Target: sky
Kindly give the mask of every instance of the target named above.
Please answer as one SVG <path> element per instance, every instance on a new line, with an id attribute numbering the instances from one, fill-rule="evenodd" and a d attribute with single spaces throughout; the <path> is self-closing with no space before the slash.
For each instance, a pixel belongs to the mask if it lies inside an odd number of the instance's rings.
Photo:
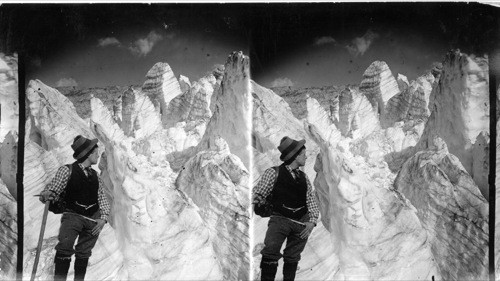
<path id="1" fill-rule="evenodd" d="M 183 75 L 194 81 L 207 74 L 218 64 L 224 64 L 231 51 L 242 51 L 248 55 L 248 45 L 245 32 L 232 19 L 238 12 L 220 5 L 150 5 L 146 4 L 126 5 L 97 5 L 83 4 L 81 5 L 43 5 L 23 7 L 15 9 L 6 8 L 15 19 L 12 25 L 18 28 L 13 40 L 26 56 L 26 80 L 37 79 L 50 86 L 99 87 L 114 85 L 143 85 L 148 70 L 158 62 L 167 62 L 176 76 Z"/>
<path id="2" fill-rule="evenodd" d="M 313 87 L 335 85 L 359 84 L 362 80 L 364 71 L 375 61 L 385 61 L 395 77 L 400 72 L 411 81 L 431 69 L 434 62 L 441 62 L 449 50 L 459 48 L 463 53 L 479 55 L 498 53 L 499 46 L 500 19 L 499 8 L 486 5 L 461 3 L 357 3 L 307 4 L 285 6 L 279 5 L 270 12 L 256 13 L 264 24 L 253 35 L 260 44 L 254 45 L 252 52 L 252 78 L 260 84 L 269 87 L 276 86 Z"/>
<path id="3" fill-rule="evenodd" d="M 440 62 L 449 50 L 458 48 L 471 55 L 496 54 L 500 48 L 500 22 L 499 7 L 474 3 L 336 3 L 212 4 L 130 4 L 26 5 L 18 6 L 1 5 L 0 10 L 0 45 L 2 50 L 13 50 L 25 54 L 26 80 L 39 79 L 50 86 L 101 87 L 112 85 L 143 85 L 148 70 L 157 62 L 168 62 L 176 76 L 183 75 L 194 81 L 205 75 L 217 64 L 223 64 L 232 51 L 241 51 L 250 56 L 252 79 L 266 87 L 284 86 L 303 87 L 356 84 L 361 82 L 363 73 L 371 63 L 378 60 L 387 62 L 394 76 L 400 73 L 412 80 L 428 71 L 435 62 Z"/>

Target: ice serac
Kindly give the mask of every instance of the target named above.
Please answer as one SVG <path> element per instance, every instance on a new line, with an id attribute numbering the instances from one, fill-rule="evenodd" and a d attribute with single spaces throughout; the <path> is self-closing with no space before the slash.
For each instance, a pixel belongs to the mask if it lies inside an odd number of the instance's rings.
<path id="1" fill-rule="evenodd" d="M 380 128 L 380 124 L 378 120 L 378 112 L 370 104 L 370 103 L 364 94 L 355 89 L 347 87 L 340 93 L 339 100 L 339 117 L 338 126 L 343 136 L 348 136 L 352 138 L 361 138 L 368 135 L 376 129 Z"/>
<path id="2" fill-rule="evenodd" d="M 24 233 L 24 242 L 23 269 L 24 279 L 28 278 L 33 267 L 35 251 L 41 224 L 44 205 L 34 195 L 38 194 L 52 179 L 60 166 L 75 161 L 72 157 L 73 152 L 70 147 L 75 136 L 80 134 L 90 138 L 94 136 L 83 120 L 78 116 L 72 103 L 56 90 L 46 86 L 39 81 L 30 81 L 27 91 L 28 104 L 30 109 L 26 124 L 27 137 L 24 146 L 25 155 L 24 162 Z M 92 280 L 109 278 L 121 265 L 121 257 L 112 228 L 107 225 L 102 232 L 89 262 L 88 278 Z M 53 274 L 54 267 L 53 262 L 61 216 L 49 212 L 36 279 L 41 280 L 48 280 Z M 74 270 L 70 269 L 70 279 Z"/>
<path id="3" fill-rule="evenodd" d="M 32 140 L 46 150 L 51 151 L 55 154 L 59 162 L 64 164 L 73 162 L 71 145 L 74 139 L 78 135 L 82 135 L 88 138 L 93 136 L 89 129 L 88 124 L 81 119 L 76 113 L 76 110 L 72 102 L 55 89 L 47 86 L 38 80 L 31 80 L 26 91 L 26 95 L 30 113 L 29 117 L 32 122 L 31 131 L 27 132 Z"/>
<path id="4" fill-rule="evenodd" d="M 209 75 L 193 83 L 193 85 L 181 95 L 173 99 L 170 103 L 165 114 L 168 121 L 165 126 L 167 128 L 173 127 L 179 122 L 202 122 L 207 123 L 212 115 L 210 108 L 210 102 L 214 91 L 214 87 L 216 80 L 213 75 Z"/>
<path id="5" fill-rule="evenodd" d="M 210 233 L 199 213 L 198 209 L 184 193 L 176 189 L 174 182 L 174 175 L 166 161 L 162 164 L 152 165 L 142 156 L 136 155 L 131 149 L 127 139 L 115 137 L 120 129 L 114 126 L 108 126 L 110 116 L 97 100 L 92 103 L 92 130 L 104 145 L 106 150 L 106 164 L 102 165 L 110 176 L 109 181 L 113 184 L 114 226 L 116 239 L 123 257 L 123 266 L 119 268 L 115 275 L 117 279 L 150 280 L 219 280 L 223 277 L 218 258 L 211 245 Z"/>
<path id="6" fill-rule="evenodd" d="M 386 165 L 371 173 L 363 159 L 354 157 L 339 145 L 340 133 L 336 128 L 327 122 L 321 122 L 316 118 L 308 120 L 307 131 L 321 149 L 315 164 L 317 175 L 314 182 L 320 203 L 322 222 L 330 233 L 330 241 L 334 246 L 339 259 L 339 270 L 332 279 L 353 280 L 397 280 L 440 279 L 439 271 L 434 261 L 427 239 L 427 233 L 420 223 L 413 206 L 396 192 L 389 189 L 391 182 L 386 180 L 391 175 Z"/>
<path id="7" fill-rule="evenodd" d="M 173 99 L 170 103 L 165 114 L 167 121 L 164 125 L 165 130 L 156 133 L 137 146 L 136 152 L 148 156 L 152 162 L 166 157 L 171 161 L 172 169 L 178 170 L 183 163 L 192 156 L 194 150 L 200 142 L 205 133 L 207 125 L 212 115 L 210 108 L 210 104 L 214 93 L 214 87 L 218 86 L 217 81 L 214 76 L 210 74 L 193 83 L 190 89 L 186 90 L 183 94 Z"/>
<path id="8" fill-rule="evenodd" d="M 306 153 L 307 157 L 314 157 L 317 153 L 317 146 L 313 143 L 304 131 L 302 122 L 294 117 L 289 106 L 285 100 L 277 95 L 271 90 L 265 88 L 252 81 L 251 86 L 253 109 L 252 119 L 253 124 L 252 131 L 252 143 L 254 159 L 253 169 L 257 176 L 263 173 L 264 170 L 272 166 L 281 164 L 280 153 L 277 148 L 282 138 L 286 136 L 296 140 L 306 139 Z M 314 171 L 310 160 L 303 169 L 310 177 Z"/>
<path id="9" fill-rule="evenodd" d="M 219 259 L 223 274 L 223 280 L 248 280 L 249 258 L 249 215 L 248 211 L 249 203 L 248 197 L 249 173 L 239 158 L 230 153 L 228 146 L 223 139 L 217 139 L 217 149 L 200 152 L 184 164 L 184 168 L 180 173 L 176 181 L 177 188 L 185 193 L 198 206 L 202 218 L 209 229 L 213 249 Z"/>
<path id="10" fill-rule="evenodd" d="M 152 101 L 155 107 L 161 114 L 165 113 L 171 100 L 182 93 L 180 86 L 172 70 L 168 64 L 163 62 L 158 62 L 149 70 L 146 76 L 147 79 L 142 86 L 142 90 Z M 162 115 L 162 121 L 164 125 L 168 121 L 165 115 Z"/>
<path id="11" fill-rule="evenodd" d="M 443 68 L 443 64 L 440 62 L 436 62 L 432 64 L 434 65 L 433 66 L 431 70 L 432 75 L 438 80 L 439 79 L 440 79 Z"/>
<path id="12" fill-rule="evenodd" d="M 339 86 L 334 86 L 330 86 L 301 88 L 281 87 L 271 88 L 272 91 L 284 99 L 289 105 L 292 111 L 292 113 L 297 119 L 301 120 L 307 118 L 308 112 L 306 103 L 307 97 L 311 97 L 317 100 L 322 107 L 327 111 L 333 120 L 338 120 L 338 97 L 340 93 L 344 88 Z"/>
<path id="13" fill-rule="evenodd" d="M 0 142 L 2 142 L 4 138 L 11 130 L 17 132 L 18 130 L 19 117 L 18 94 L 18 77 L 17 54 L 10 56 L 0 53 Z"/>
<path id="14" fill-rule="evenodd" d="M 409 84 L 408 78 L 404 75 L 398 73 L 397 80 L 399 91 L 400 93 L 406 91 L 404 90 L 408 89 L 410 82 Z"/>
<path id="15" fill-rule="evenodd" d="M 439 136 L 446 143 L 450 153 L 457 156 L 467 172 L 477 178 L 483 178 L 488 176 L 474 174 L 474 164 L 473 147 L 478 137 L 481 132 L 489 132 L 489 92 L 488 61 L 487 57 L 478 57 L 462 54 L 458 49 L 447 53 L 443 62 L 443 68 L 440 79 L 430 96 L 429 107 L 431 113 L 419 144 L 419 150 L 427 149 L 432 142 L 435 136 Z M 486 190 L 488 186 L 480 186 L 480 190 Z"/>
<path id="16" fill-rule="evenodd" d="M 391 97 L 399 93 L 399 89 L 397 81 L 393 76 L 387 64 L 382 61 L 375 61 L 366 69 L 363 75 L 363 79 L 360 85 L 359 90 L 364 93 L 378 114 L 383 118 L 386 112 L 387 103 Z"/>
<path id="17" fill-rule="evenodd" d="M 138 91 L 132 88 L 130 88 L 122 94 L 122 119 L 121 126 L 125 134 L 138 139 L 147 137 L 151 135 L 162 128 L 161 118 L 159 114 L 155 109 L 150 99 L 140 91 Z"/>
<path id="18" fill-rule="evenodd" d="M 117 124 L 121 126 L 122 124 L 123 114 L 122 116 L 123 101 L 122 96 L 121 94 L 114 98 L 112 107 L 113 115 L 114 119 Z"/>
<path id="19" fill-rule="evenodd" d="M 17 162 L 18 142 L 18 138 L 17 131 L 10 131 L 3 140 L 0 144 L 0 177 L 3 182 L 7 188 L 7 190 L 11 196 L 13 196 L 16 201 L 17 199 L 17 183 L 16 179 L 17 171 Z"/>
<path id="20" fill-rule="evenodd" d="M 189 78 L 185 76 L 181 75 L 179 77 L 179 85 L 182 93 L 184 93 L 190 89 L 191 88 L 191 84 Z"/>
<path id="21" fill-rule="evenodd" d="M 419 77 L 414 81 L 404 90 L 400 93 L 394 96 L 388 101 L 386 114 L 382 121 L 385 127 L 393 126 L 395 122 L 414 120 L 426 121 L 430 115 L 429 104 L 429 99 L 433 88 L 432 86 L 434 82 L 434 76 L 430 73 Z"/>
<path id="22" fill-rule="evenodd" d="M 210 149 L 213 144 L 218 137 L 223 138 L 228 144 L 230 151 L 241 159 L 246 168 L 250 167 L 248 146 L 250 145 L 248 133 L 251 129 L 249 94 L 250 85 L 249 58 L 240 51 L 230 54 L 225 64 L 224 74 L 220 88 L 215 96 L 215 104 L 212 116 L 207 126 L 206 131 L 198 147 L 198 151 Z"/>
<path id="23" fill-rule="evenodd" d="M 434 137 L 430 149 L 421 151 L 405 162 L 394 183 L 395 188 L 405 196 L 417 210 L 418 217 L 427 231 L 433 254 L 439 266 L 443 280 L 482 280 L 488 278 L 488 204 L 471 177 L 464 168 L 457 157 L 449 153 L 445 142 L 438 137 Z"/>
<path id="24" fill-rule="evenodd" d="M 314 159 L 318 151 L 317 147 L 305 132 L 302 124 L 292 113 L 290 107 L 285 100 L 277 95 L 271 90 L 265 88 L 252 81 L 251 85 L 253 108 L 253 121 L 252 134 L 254 185 L 264 171 L 268 168 L 281 164 L 280 153 L 277 148 L 284 135 L 297 140 L 306 139 L 306 154 L 308 158 L 304 170 L 311 181 L 314 175 L 313 162 L 310 158 Z M 311 235 L 302 254 L 302 259 L 297 272 L 297 280 L 320 280 L 331 277 L 337 269 L 338 259 L 333 253 L 333 246 L 324 242 L 328 234 L 320 222 Z M 268 219 L 254 215 L 252 219 L 254 227 L 253 232 L 253 244 L 251 250 L 254 257 L 252 268 L 255 276 L 259 276 L 260 251 L 263 247 L 263 243 L 267 227 Z M 317 102 L 316 105 L 326 118 L 331 121 L 329 116 L 325 109 Z M 306 110 L 310 113 L 316 112 L 316 108 L 307 107 Z M 283 263 L 281 261 L 277 272 L 281 272 Z"/>
<path id="25" fill-rule="evenodd" d="M 0 179 L 0 254 L 0 279 L 5 280 L 14 280 L 16 277 L 17 251 L 17 236 L 18 231 L 17 220 L 17 203 L 13 196 L 12 197 L 4 184 Z"/>
<path id="26" fill-rule="evenodd" d="M 489 186 L 488 181 L 490 165 L 490 138 L 488 132 L 482 131 L 478 136 L 472 148 L 473 161 L 472 166 L 472 173 L 471 175 L 475 182 L 486 199 L 489 199 Z"/>
<path id="27" fill-rule="evenodd" d="M 141 87 L 135 86 L 108 86 L 106 87 L 94 87 L 81 89 L 76 87 L 56 87 L 55 89 L 66 97 L 72 102 L 76 109 L 76 113 L 83 119 L 85 120 L 89 118 L 91 113 L 90 110 L 90 100 L 94 97 L 100 99 L 109 110 L 113 112 L 115 120 L 117 120 L 117 124 L 121 118 L 121 94 L 131 87 L 139 91 Z"/>
<path id="28" fill-rule="evenodd" d="M 0 280 L 14 280 L 16 277 L 18 224 L 17 223 L 18 216 L 17 209 L 17 193 L 18 191 L 16 178 L 17 170 L 18 132 L 19 117 L 18 94 L 18 62 L 17 53 L 11 56 L 0 53 Z"/>

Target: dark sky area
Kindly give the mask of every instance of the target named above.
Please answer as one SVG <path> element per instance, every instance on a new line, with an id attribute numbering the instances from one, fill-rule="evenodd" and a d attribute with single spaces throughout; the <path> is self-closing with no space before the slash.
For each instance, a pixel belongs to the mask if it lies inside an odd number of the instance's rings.
<path id="1" fill-rule="evenodd" d="M 428 71 L 434 62 L 440 62 L 448 50 L 458 48 L 468 54 L 482 55 L 489 52 L 492 61 L 500 62 L 496 55 L 500 49 L 500 16 L 498 7 L 474 3 L 281 3 L 277 4 L 149 4 L 8 5 L 0 5 L 0 48 L 7 53 L 15 51 L 25 56 L 27 80 L 36 78 L 51 86 L 97 87 L 111 85 L 142 85 L 148 70 L 157 62 L 168 62 L 176 76 L 183 75 L 194 81 L 206 74 L 217 64 L 223 64 L 230 52 L 241 50 L 251 58 L 252 79 L 266 87 L 292 85 L 298 87 L 357 84 L 361 81 L 363 72 L 374 60 L 386 61 L 395 76 L 400 72 L 412 80 Z"/>
<path id="2" fill-rule="evenodd" d="M 451 49 L 459 48 L 463 53 L 481 55 L 488 53 L 498 53 L 499 46 L 500 19 L 499 8 L 487 5 L 460 3 L 341 3 L 323 4 L 299 4 L 287 6 L 276 4 L 265 7 L 258 13 L 254 13 L 263 24 L 253 30 L 252 51 L 252 79 L 265 86 L 280 85 L 293 85 L 298 87 L 355 84 L 360 84 L 364 72 L 372 62 L 379 60 L 387 62 L 394 76 L 400 73 L 412 80 L 429 70 L 434 62 L 441 62 L 445 54 Z"/>
<path id="3" fill-rule="evenodd" d="M 97 87 L 111 85 L 142 85 L 148 70 L 157 62 L 168 62 L 176 76 L 183 75 L 195 81 L 209 72 L 217 64 L 224 64 L 231 51 L 242 51 L 248 55 L 247 33 L 237 21 L 241 12 L 237 9 L 223 5 L 181 4 L 160 5 L 138 4 L 106 4 L 44 5 L 21 5 L 0 7 L 2 23 L 0 28 L 7 29 L 7 41 L 11 44 L 3 47 L 26 54 L 26 80 L 37 78 L 50 86 L 65 85 L 77 85 L 81 87 Z"/>

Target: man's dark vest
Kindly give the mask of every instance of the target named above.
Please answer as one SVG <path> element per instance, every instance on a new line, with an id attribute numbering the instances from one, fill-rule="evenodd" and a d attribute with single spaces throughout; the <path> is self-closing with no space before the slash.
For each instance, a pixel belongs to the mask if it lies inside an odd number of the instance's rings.
<path id="1" fill-rule="evenodd" d="M 283 164 L 279 168 L 278 178 L 274 187 L 272 200 L 273 206 L 273 211 L 274 211 L 286 217 L 297 220 L 304 216 L 308 212 L 307 205 L 307 183 L 305 174 L 301 171 L 297 181 Z"/>
<path id="2" fill-rule="evenodd" d="M 92 216 L 99 209 L 98 200 L 98 194 L 99 182 L 97 174 L 93 169 L 89 178 L 80 167 L 77 162 L 72 164 L 72 172 L 66 188 L 66 194 L 65 198 L 66 204 L 66 208 L 73 212 L 86 216 Z"/>

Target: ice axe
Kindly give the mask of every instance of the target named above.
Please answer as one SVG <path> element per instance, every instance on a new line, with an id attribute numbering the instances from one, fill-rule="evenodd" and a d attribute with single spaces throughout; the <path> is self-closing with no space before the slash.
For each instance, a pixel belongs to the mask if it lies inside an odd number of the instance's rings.
<path id="1" fill-rule="evenodd" d="M 36 274 L 38 264 L 42 245 L 47 218 L 50 201 L 47 200 L 45 203 L 42 222 L 41 227 L 38 243 L 36 253 L 33 269 L 30 281 L 34 281 Z"/>

